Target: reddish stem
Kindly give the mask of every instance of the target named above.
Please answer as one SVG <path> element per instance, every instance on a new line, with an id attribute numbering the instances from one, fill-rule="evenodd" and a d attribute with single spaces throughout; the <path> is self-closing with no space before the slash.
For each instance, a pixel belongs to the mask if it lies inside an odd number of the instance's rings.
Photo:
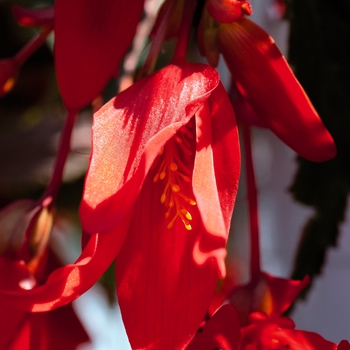
<path id="1" fill-rule="evenodd" d="M 13 59 L 17 62 L 18 66 L 22 65 L 34 52 L 45 42 L 48 36 L 51 32 L 52 30 L 52 26 L 46 26 L 43 31 L 38 34 L 19 51 Z"/>
<path id="2" fill-rule="evenodd" d="M 197 0 L 184 0 L 184 4 L 183 8 L 182 19 L 178 36 L 178 40 L 173 58 L 173 62 L 181 61 L 179 62 L 185 61 L 187 48 L 194 14 L 197 4 Z"/>
<path id="3" fill-rule="evenodd" d="M 168 27 L 171 17 L 172 13 L 175 9 L 175 0 L 170 0 L 168 7 L 161 22 L 154 38 L 151 44 L 149 52 L 147 58 L 141 71 L 139 74 L 138 78 L 142 78 L 142 77 L 152 73 L 154 70 L 159 53 L 166 38 L 167 30 L 168 32 Z"/>
<path id="4" fill-rule="evenodd" d="M 260 254 L 259 231 L 258 206 L 257 195 L 257 191 L 254 171 L 252 155 L 251 142 L 251 129 L 249 125 L 243 124 L 242 126 L 245 155 L 246 177 L 247 190 L 248 200 L 249 214 L 250 230 L 250 264 L 251 280 L 254 281 L 258 277 L 261 272 L 260 263 Z"/>
<path id="5" fill-rule="evenodd" d="M 42 201 L 52 201 L 56 196 L 60 186 L 62 182 L 63 173 L 65 164 L 70 151 L 70 145 L 71 137 L 77 114 L 77 112 L 70 111 L 67 116 L 60 140 L 59 148 L 55 164 L 53 173 L 49 184 L 47 187 L 45 192 L 42 197 Z M 47 205 L 50 203 L 46 203 Z"/>

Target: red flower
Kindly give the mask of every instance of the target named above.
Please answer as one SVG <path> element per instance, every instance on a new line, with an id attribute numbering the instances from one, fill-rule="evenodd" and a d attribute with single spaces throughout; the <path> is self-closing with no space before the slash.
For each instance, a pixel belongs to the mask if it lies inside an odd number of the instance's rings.
<path id="1" fill-rule="evenodd" d="M 204 315 L 211 298 L 219 274 L 224 274 L 225 245 L 236 191 L 239 171 L 239 152 L 236 126 L 233 112 L 223 87 L 218 85 L 218 74 L 207 66 L 184 64 L 180 66 L 169 66 L 155 74 L 140 81 L 103 107 L 95 116 L 92 158 L 87 178 L 81 212 L 84 229 L 90 232 L 106 232 L 119 228 L 120 245 L 123 245 L 116 262 L 118 298 L 127 332 L 133 348 L 149 348 L 164 349 L 170 346 L 175 349 L 182 348 L 192 337 Z"/>
<path id="2" fill-rule="evenodd" d="M 55 5 L 55 54 L 57 78 L 63 100 L 68 110 L 78 110 L 90 103 L 99 95 L 110 78 L 117 73 L 121 61 L 132 41 L 142 12 L 144 0 L 136 0 L 131 3 L 127 1 L 117 0 L 76 0 L 72 1 L 62 0 L 56 0 Z"/>
<path id="3" fill-rule="evenodd" d="M 244 17 L 230 24 L 220 24 L 217 36 L 220 50 L 223 54 L 226 62 L 239 91 L 256 113 L 263 121 L 279 138 L 303 157 L 313 161 L 324 161 L 333 158 L 336 153 L 334 142 L 290 68 L 271 37 L 263 29 Z"/>
<path id="4" fill-rule="evenodd" d="M 139 81 L 107 104 L 95 115 L 93 130 L 93 145 L 91 161 L 87 176 L 81 214 L 84 230 L 92 235 L 77 262 L 54 271 L 45 284 L 26 292 L 1 291 L 2 298 L 19 307 L 36 311 L 48 310 L 67 303 L 91 287 L 121 250 L 117 258 L 117 284 L 119 300 L 123 317 L 131 344 L 135 348 L 163 349 L 170 346 L 175 349 L 182 348 L 189 342 L 206 312 L 219 275 L 224 275 L 225 246 L 239 177 L 240 161 L 237 130 L 234 114 L 228 98 L 215 70 L 205 65 L 182 64 L 169 66 Z"/>

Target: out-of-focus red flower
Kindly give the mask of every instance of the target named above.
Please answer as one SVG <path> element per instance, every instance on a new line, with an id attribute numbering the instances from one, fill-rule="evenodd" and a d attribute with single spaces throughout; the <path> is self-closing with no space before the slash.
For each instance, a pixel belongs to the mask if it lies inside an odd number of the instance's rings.
<path id="1" fill-rule="evenodd" d="M 258 312 L 250 314 L 249 325 L 241 329 L 241 339 L 240 350 L 267 350 L 271 349 L 278 350 L 290 349 L 291 350 L 335 350 L 337 345 L 326 340 L 317 333 L 299 330 L 296 330 L 294 322 L 290 318 L 282 317 L 269 317 L 263 313 Z"/>
<path id="2" fill-rule="evenodd" d="M 211 350 L 215 349 L 236 350 L 239 348 L 240 336 L 240 326 L 238 318 L 234 308 L 229 305 L 224 305 L 212 316 L 201 331 L 196 334 L 194 338 L 186 349 L 187 350 Z"/>
<path id="3" fill-rule="evenodd" d="M 225 247 L 238 183 L 240 167 L 239 145 L 235 117 L 228 98 L 216 71 L 208 66 L 184 64 L 171 65 L 139 81 L 105 105 L 94 117 L 92 155 L 85 186 L 84 197 L 81 207 L 81 215 L 84 231 L 91 235 L 77 263 L 56 270 L 49 277 L 46 283 L 26 292 L 1 291 L 1 298 L 26 310 L 40 311 L 49 310 L 69 302 L 91 287 L 111 263 L 121 249 L 117 259 L 117 281 L 118 295 L 123 317 L 130 341 L 134 348 L 163 349 L 169 347 L 180 350 L 191 340 L 205 314 L 214 290 L 218 276 L 224 276 Z"/>
<path id="4" fill-rule="evenodd" d="M 57 0 L 55 4 L 55 58 L 58 83 L 65 106 L 70 110 L 79 110 L 93 101 L 100 93 L 110 78 L 118 71 L 121 61 L 132 41 L 142 12 L 144 0 L 136 0 L 131 3 L 123 0 L 77 0 L 73 1 Z"/>
<path id="5" fill-rule="evenodd" d="M 228 294 L 227 298 L 229 302 L 237 311 L 241 324 L 244 325 L 247 323 L 249 314 L 256 311 L 260 311 L 265 313 L 269 316 L 280 316 L 288 309 L 300 293 L 309 283 L 309 278 L 305 277 L 302 281 L 293 280 L 275 277 L 263 272 L 261 272 L 259 276 L 247 284 L 245 285 L 236 287 Z"/>

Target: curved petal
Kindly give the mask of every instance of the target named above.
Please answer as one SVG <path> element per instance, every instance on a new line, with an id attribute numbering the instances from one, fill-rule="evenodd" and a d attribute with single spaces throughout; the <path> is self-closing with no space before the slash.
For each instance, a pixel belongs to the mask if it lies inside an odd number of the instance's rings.
<path id="1" fill-rule="evenodd" d="M 83 226 L 87 232 L 107 232 L 114 228 L 133 204 L 145 177 L 151 165 L 166 141 L 172 137 L 181 126 L 189 120 L 218 83 L 219 79 L 217 72 L 208 66 L 185 64 L 181 67 L 173 65 L 168 66 L 151 76 L 146 77 L 118 95 L 108 103 L 95 114 L 93 128 L 92 156 L 86 180 L 83 200 L 80 210 Z"/>
<path id="2" fill-rule="evenodd" d="M 214 314 L 206 324 L 202 332 L 196 334 L 194 338 L 186 350 L 211 350 L 215 349 L 236 350 L 238 349 L 240 340 L 240 326 L 237 314 L 232 306 L 228 305 L 224 305 Z"/>
<path id="3" fill-rule="evenodd" d="M 333 158 L 336 153 L 335 144 L 301 86 L 290 69 L 286 61 L 269 35 L 262 28 L 245 18 L 232 23 L 220 25 L 218 32 L 219 46 L 238 88 L 240 92 L 263 121 L 279 138 L 293 149 L 300 155 L 311 161 L 324 161 Z"/>
<path id="4" fill-rule="evenodd" d="M 229 230 L 233 208 L 238 188 L 238 182 L 240 174 L 240 155 L 238 133 L 234 112 L 222 83 L 214 90 L 208 101 L 196 115 L 197 125 L 197 147 L 193 175 L 193 189 L 205 230 L 204 233 L 196 243 L 194 254 L 194 259 L 198 264 L 202 264 L 209 259 L 215 259 L 218 265 L 220 277 L 224 277 L 225 273 L 224 259 L 227 253 L 225 248 Z"/>
<path id="5" fill-rule="evenodd" d="M 0 300 L 17 308 L 35 312 L 47 311 L 69 303 L 91 288 L 110 265 L 114 259 L 119 249 L 130 221 L 126 220 L 118 228 L 118 233 L 112 232 L 103 235 L 97 234 L 93 234 L 79 258 L 75 263 L 57 269 L 50 274 L 46 282 L 42 285 L 29 290 L 19 290 L 7 285 L 2 287 L 0 291 Z"/>
<path id="6" fill-rule="evenodd" d="M 132 2 L 132 11 L 130 7 L 130 2 L 123 0 L 56 0 L 55 5 L 55 56 L 58 84 L 66 107 L 71 110 L 78 110 L 90 103 L 99 95 L 109 79 L 113 76 L 132 41 L 142 12 L 144 0 L 136 0 Z"/>

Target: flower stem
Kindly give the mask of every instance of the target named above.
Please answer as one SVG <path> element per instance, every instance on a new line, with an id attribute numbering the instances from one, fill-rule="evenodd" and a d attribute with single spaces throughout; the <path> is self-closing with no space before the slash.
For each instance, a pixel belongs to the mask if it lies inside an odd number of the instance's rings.
<path id="1" fill-rule="evenodd" d="M 18 65 L 19 66 L 20 66 L 38 49 L 46 40 L 48 36 L 51 32 L 53 28 L 51 27 L 53 26 L 47 26 L 43 31 L 38 34 L 28 43 L 18 52 L 14 58 L 14 59 Z"/>
<path id="2" fill-rule="evenodd" d="M 246 177 L 248 200 L 249 211 L 250 233 L 250 266 L 251 280 L 255 280 L 261 272 L 260 265 L 260 254 L 259 231 L 258 206 L 257 195 L 257 191 L 254 171 L 252 155 L 251 142 L 251 129 L 249 125 L 243 124 L 242 126 L 245 155 Z"/>
<path id="3" fill-rule="evenodd" d="M 154 71 L 157 60 L 163 44 L 165 40 L 168 29 L 169 24 L 173 11 L 175 11 L 175 0 L 169 0 L 168 5 L 161 22 L 153 40 L 151 44 L 149 52 L 143 67 L 138 75 L 138 79 L 150 74 Z"/>
<path id="4" fill-rule="evenodd" d="M 51 201 L 55 198 L 58 192 L 60 186 L 62 182 L 63 173 L 65 164 L 70 151 L 70 145 L 71 137 L 77 114 L 78 113 L 74 111 L 70 111 L 67 116 L 60 140 L 60 143 L 56 160 L 53 173 L 50 181 L 47 187 L 45 192 L 42 197 L 42 201 L 50 200 Z"/>
<path id="5" fill-rule="evenodd" d="M 173 62 L 181 61 L 185 61 L 186 57 L 186 52 L 190 35 L 191 28 L 193 17 L 197 4 L 197 0 L 184 0 L 184 4 L 183 8 L 181 26 L 178 35 L 178 40 L 173 58 Z"/>

